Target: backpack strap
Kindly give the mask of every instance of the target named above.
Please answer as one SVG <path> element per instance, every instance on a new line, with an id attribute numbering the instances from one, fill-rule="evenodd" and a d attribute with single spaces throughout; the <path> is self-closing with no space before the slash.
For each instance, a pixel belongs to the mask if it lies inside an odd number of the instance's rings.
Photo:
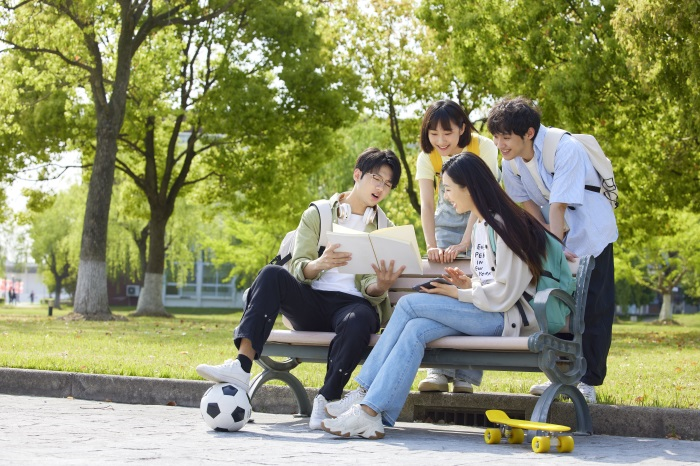
<path id="1" fill-rule="evenodd" d="M 319 256 L 324 251 L 322 251 L 327 243 L 327 232 L 332 230 L 332 207 L 330 201 L 326 199 L 310 202 L 310 206 L 313 205 L 319 213 L 321 222 L 320 225 L 318 245 L 319 249 Z"/>
<path id="2" fill-rule="evenodd" d="M 491 248 L 494 254 L 494 264 L 495 266 L 496 248 L 496 244 L 495 231 L 489 224 L 487 227 L 487 231 Z"/>
<path id="3" fill-rule="evenodd" d="M 332 206 L 329 200 L 325 199 L 310 202 L 310 206 L 314 206 L 319 213 L 321 222 L 320 225 L 318 245 L 319 249 L 319 255 L 321 255 L 327 243 L 327 232 L 332 231 Z M 382 209 L 377 204 L 377 224 L 379 229 L 388 227 L 388 220 L 386 215 Z"/>
<path id="4" fill-rule="evenodd" d="M 514 159 L 512 159 L 509 161 L 509 165 L 511 169 L 511 170 L 515 176 L 520 177 L 519 171 L 516 164 Z"/>
<path id="5" fill-rule="evenodd" d="M 377 221 L 378 229 L 388 228 L 388 220 L 386 215 L 382 209 L 378 205 L 376 206 L 377 210 Z"/>
<path id="6" fill-rule="evenodd" d="M 480 142 L 478 133 L 472 133 L 471 141 L 470 142 L 464 150 L 464 152 L 471 152 L 478 156 L 480 156 Z"/>
<path id="7" fill-rule="evenodd" d="M 435 176 L 439 176 L 442 170 L 442 161 L 441 157 L 437 151 L 438 150 L 432 150 L 429 155 L 432 166 L 435 173 Z"/>
<path id="8" fill-rule="evenodd" d="M 582 145 L 592 163 L 594 159 L 590 155 L 591 151 L 598 151 L 602 154 L 602 150 L 594 137 L 587 135 L 575 135 L 569 132 L 559 128 L 549 127 L 545 136 L 542 154 L 544 166 L 549 173 L 554 174 L 554 162 L 556 149 L 562 137 L 567 134 Z M 600 193 L 602 189 L 597 186 L 585 185 L 584 188 L 590 191 Z M 594 167 L 599 173 L 599 169 L 594 165 Z"/>
<path id="9" fill-rule="evenodd" d="M 434 149 L 429 155 L 432 166 L 436 176 L 438 176 L 441 174 L 443 165 L 442 158 L 439 154 L 437 150 Z M 471 141 L 463 151 L 464 152 L 471 152 L 480 157 L 480 142 L 478 133 L 471 133 L 472 135 Z"/>
<path id="10" fill-rule="evenodd" d="M 565 130 L 553 127 L 548 127 L 544 139 L 542 154 L 544 166 L 549 173 L 554 174 L 554 160 L 557 147 L 563 135 L 570 134 Z"/>
<path id="11" fill-rule="evenodd" d="M 550 174 L 554 175 L 554 160 L 557 147 L 561 138 L 565 134 L 571 134 L 566 131 L 558 128 L 548 127 L 545 136 L 543 146 L 542 155 L 544 167 Z M 533 178 L 536 183 L 539 190 L 547 201 L 549 200 L 550 192 L 544 185 L 540 176 L 533 175 Z M 509 161 L 511 170 L 516 176 L 520 177 L 520 176 L 515 159 Z"/>
<path id="12" fill-rule="evenodd" d="M 559 141 L 564 134 L 571 134 L 566 131 L 558 128 L 548 127 L 547 132 L 545 136 L 542 153 L 543 161 L 545 167 L 548 172 L 552 174 L 554 173 L 554 158 Z M 509 161 L 511 170 L 516 176 L 520 176 L 515 159 Z"/>

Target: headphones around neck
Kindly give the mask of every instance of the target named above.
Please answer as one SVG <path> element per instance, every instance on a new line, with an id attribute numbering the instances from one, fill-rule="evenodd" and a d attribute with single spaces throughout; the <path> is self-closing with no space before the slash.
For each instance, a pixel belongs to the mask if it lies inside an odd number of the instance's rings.
<path id="1" fill-rule="evenodd" d="M 346 203 L 339 203 L 338 208 L 338 223 L 345 223 L 352 213 L 352 210 L 350 205 Z M 371 207 L 367 207 L 364 213 L 363 217 L 363 221 L 365 224 L 369 224 L 373 222 L 375 218 L 376 214 L 376 209 Z"/>

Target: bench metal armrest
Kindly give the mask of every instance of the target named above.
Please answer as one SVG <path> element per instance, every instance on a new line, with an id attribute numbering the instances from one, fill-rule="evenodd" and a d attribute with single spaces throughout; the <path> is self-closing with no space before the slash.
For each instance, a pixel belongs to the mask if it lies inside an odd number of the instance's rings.
<path id="1" fill-rule="evenodd" d="M 534 298 L 533 308 L 539 327 L 541 331 L 547 333 L 548 326 L 548 322 L 546 314 L 546 305 L 549 299 L 557 299 L 563 302 L 568 307 L 571 312 L 572 317 L 575 312 L 576 304 L 573 297 L 561 289 L 551 288 L 537 292 Z"/>
<path id="2" fill-rule="evenodd" d="M 585 327 L 584 320 L 586 302 L 591 273 L 595 265 L 595 259 L 591 256 L 585 256 L 580 259 L 579 266 L 577 273 L 576 287 L 574 297 L 559 289 L 548 289 L 539 291 L 535 296 L 533 303 L 533 309 L 541 331 L 546 333 L 548 328 L 548 323 L 546 315 L 546 305 L 549 299 L 560 299 L 571 311 L 569 322 L 570 333 L 574 336 L 574 341 L 580 342 Z"/>

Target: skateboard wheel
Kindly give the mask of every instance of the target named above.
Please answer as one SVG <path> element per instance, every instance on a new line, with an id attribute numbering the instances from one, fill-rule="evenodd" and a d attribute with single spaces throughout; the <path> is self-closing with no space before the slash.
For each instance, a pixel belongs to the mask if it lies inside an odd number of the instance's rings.
<path id="1" fill-rule="evenodd" d="M 488 444 L 496 444 L 500 442 L 501 438 L 501 434 L 500 429 L 496 428 L 489 428 L 485 430 L 484 436 L 485 442 Z"/>
<path id="2" fill-rule="evenodd" d="M 511 444 L 522 444 L 524 440 L 524 433 L 523 429 L 517 428 L 513 428 L 510 433 L 510 435 L 508 438 L 508 442 Z"/>
<path id="3" fill-rule="evenodd" d="M 574 440 L 572 436 L 560 436 L 557 438 L 558 442 L 557 447 L 556 446 L 558 452 L 565 453 L 572 452 L 574 448 Z"/>
<path id="4" fill-rule="evenodd" d="M 548 452 L 550 448 L 550 441 L 549 437 L 535 436 L 532 441 L 532 448 L 533 452 L 538 453 Z"/>

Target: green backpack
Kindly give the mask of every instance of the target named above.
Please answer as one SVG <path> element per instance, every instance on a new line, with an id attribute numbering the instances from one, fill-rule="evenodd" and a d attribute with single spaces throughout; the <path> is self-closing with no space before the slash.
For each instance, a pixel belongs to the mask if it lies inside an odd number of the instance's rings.
<path id="1" fill-rule="evenodd" d="M 546 256 L 543 260 L 543 271 L 536 285 L 536 291 L 552 288 L 558 288 L 573 296 L 577 284 L 563 251 L 562 245 L 551 233 L 547 232 L 546 237 Z M 567 317 L 571 311 L 560 299 L 549 299 L 546 305 L 546 313 L 548 325 L 547 333 L 555 334 L 565 326 Z M 495 231 L 491 226 L 487 226 L 489 240 L 495 258 L 496 248 Z M 525 292 L 523 295 L 532 307 L 534 301 L 534 297 Z"/>

